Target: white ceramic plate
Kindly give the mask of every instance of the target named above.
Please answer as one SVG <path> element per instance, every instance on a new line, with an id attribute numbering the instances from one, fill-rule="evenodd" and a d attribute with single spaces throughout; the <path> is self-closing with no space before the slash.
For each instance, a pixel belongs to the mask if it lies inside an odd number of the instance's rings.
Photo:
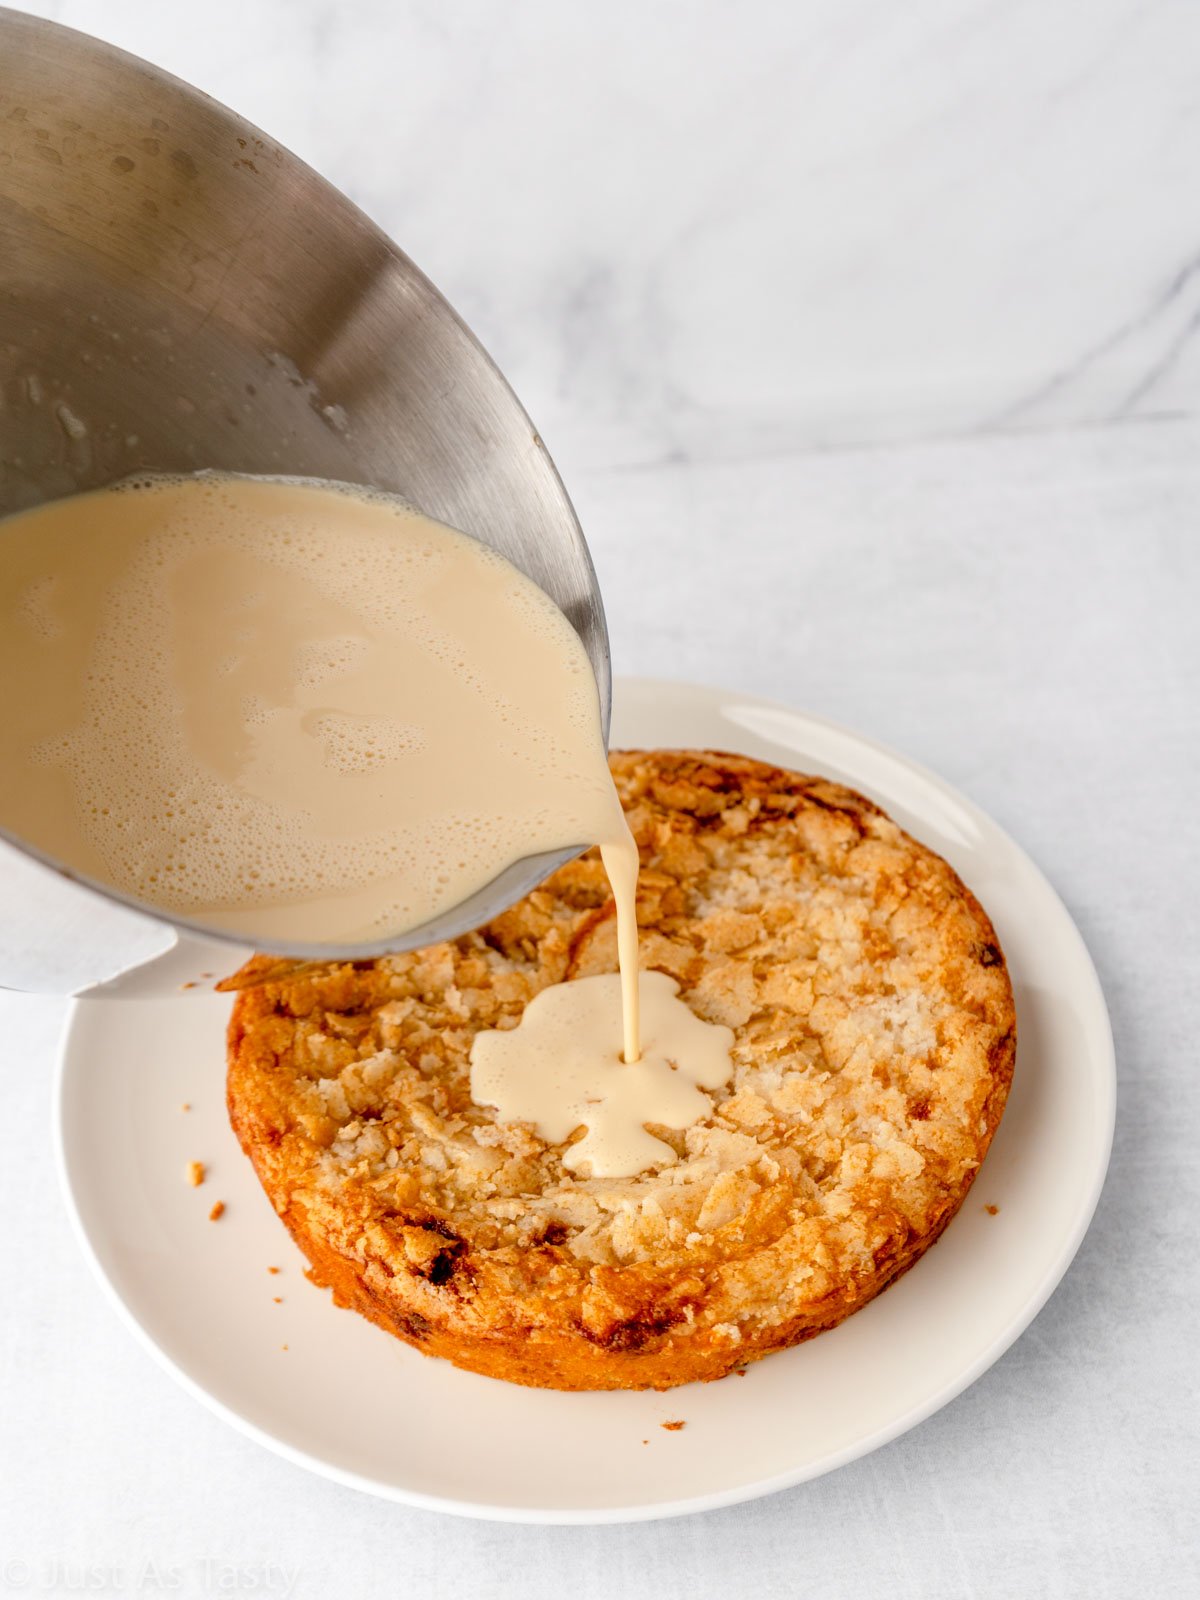
<path id="1" fill-rule="evenodd" d="M 726 1505 L 808 1480 L 874 1449 L 930 1415 L 983 1373 L 1027 1326 L 1065 1273 L 1092 1216 L 1108 1161 L 1115 1103 L 1112 1040 L 1099 982 L 1077 930 L 1042 874 L 996 825 L 936 776 L 826 721 L 739 695 L 675 684 L 625 680 L 617 690 L 613 746 L 706 747 L 736 751 L 842 779 L 877 800 L 904 826 L 950 861 L 990 911 L 1007 955 L 1017 998 L 1019 1050 L 1015 1081 L 1001 1128 L 963 1210 L 936 1247 L 888 1292 L 834 1331 L 753 1366 L 746 1376 L 666 1393 L 568 1394 L 523 1389 L 459 1371 L 408 1349 L 314 1289 L 226 1123 L 223 1100 L 223 1029 L 229 1003 L 218 997 L 77 1004 L 64 1046 L 58 1099 L 61 1163 L 67 1196 L 85 1250 L 119 1308 L 159 1361 L 194 1395 L 247 1434 L 319 1474 L 388 1498 L 462 1514 L 516 1521 L 593 1522 L 647 1519 Z M 184 1181 L 190 1160 L 205 1161 L 209 1179 L 197 1190 Z M 228 1207 L 218 1224 L 207 1219 L 215 1199 Z"/>

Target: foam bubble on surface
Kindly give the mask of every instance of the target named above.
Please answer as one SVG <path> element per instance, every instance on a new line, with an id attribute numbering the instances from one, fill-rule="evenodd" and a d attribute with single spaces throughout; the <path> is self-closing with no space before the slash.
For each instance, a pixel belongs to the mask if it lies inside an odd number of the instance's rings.
<path id="1" fill-rule="evenodd" d="M 58 586 L 55 575 L 47 574 L 34 580 L 22 589 L 17 601 L 17 614 L 21 622 L 34 634 L 42 639 L 51 640 L 61 636 L 62 622 L 57 613 L 55 603 Z"/>
<path id="2" fill-rule="evenodd" d="M 143 479 L 10 519 L 6 529 L 31 571 L 17 612 L 43 654 L 36 677 L 0 646 L 0 673 L 21 680 L 9 688 L 37 698 L 24 776 L 48 784 L 45 806 L 0 780 L 0 818 L 52 854 L 140 898 L 260 941 L 345 942 L 385 937 L 459 904 L 519 857 L 607 838 L 624 825 L 603 757 L 595 683 L 578 635 L 546 595 L 494 551 L 387 496 L 295 481 L 205 476 Z M 91 586 L 64 582 L 87 521 Z"/>

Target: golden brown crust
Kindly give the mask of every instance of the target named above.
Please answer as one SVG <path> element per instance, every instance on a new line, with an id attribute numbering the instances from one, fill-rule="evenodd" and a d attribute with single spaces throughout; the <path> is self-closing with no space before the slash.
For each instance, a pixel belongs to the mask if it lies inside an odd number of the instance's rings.
<path id="1" fill-rule="evenodd" d="M 279 1214 L 333 1296 L 425 1352 L 509 1381 L 561 1388 L 658 1388 L 721 1375 L 836 1324 L 877 1294 L 931 1245 L 960 1206 L 1000 1119 L 1013 1069 L 1016 1021 L 1004 959 L 987 915 L 945 862 L 907 836 L 868 800 L 839 785 L 711 751 L 614 754 L 611 765 L 643 857 L 638 909 L 644 966 L 672 973 L 697 1014 L 735 1029 L 734 1074 L 708 1120 L 681 1134 L 662 1130 L 678 1161 L 632 1179 L 581 1179 L 563 1169 L 560 1148 L 470 1102 L 468 1052 L 476 1030 L 515 1025 L 527 1000 L 548 983 L 615 967 L 613 911 L 596 851 L 580 858 L 479 933 L 417 953 L 275 979 L 237 995 L 229 1028 L 228 1104 L 233 1125 Z M 261 956 L 239 978 L 274 967 Z"/>

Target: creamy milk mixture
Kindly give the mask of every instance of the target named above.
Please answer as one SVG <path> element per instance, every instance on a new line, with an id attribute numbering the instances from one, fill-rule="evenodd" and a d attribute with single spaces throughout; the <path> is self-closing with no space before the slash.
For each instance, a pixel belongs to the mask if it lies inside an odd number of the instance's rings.
<path id="1" fill-rule="evenodd" d="M 668 1150 L 641 1125 L 687 1126 L 706 1106 L 687 1114 L 667 1059 L 709 1088 L 724 1080 L 700 1023 L 680 1000 L 643 980 L 642 993 L 654 1008 L 653 1053 L 634 1084 L 608 1066 L 639 1062 L 635 849 L 606 764 L 594 677 L 580 639 L 547 595 L 494 551 L 384 495 L 313 483 L 207 475 L 140 482 L 45 505 L 0 524 L 0 691 L 3 695 L 5 759 L 0 768 L 0 825 L 78 873 L 146 902 L 258 944 L 388 944 L 388 940 L 461 902 L 522 856 L 598 842 L 615 895 L 622 979 L 570 983 L 536 1000 L 511 1036 L 479 1039 L 475 1097 L 559 1140 L 581 1125 L 590 1131 L 572 1153 L 597 1175 L 640 1170 Z"/>
<path id="2" fill-rule="evenodd" d="M 712 1106 L 700 1090 L 720 1088 L 730 1077 L 732 1030 L 702 1021 L 678 998 L 678 982 L 667 974 L 651 971 L 640 974 L 641 1056 L 633 1065 L 623 1060 L 619 1050 L 621 995 L 618 975 L 596 975 L 549 987 L 530 1000 L 516 1029 L 482 1031 L 472 1045 L 471 1093 L 476 1102 L 495 1105 L 502 1119 L 533 1122 L 551 1143 L 565 1140 L 581 1125 L 587 1134 L 568 1148 L 563 1165 L 575 1172 L 586 1162 L 597 1176 L 628 1176 L 675 1157 L 669 1145 L 646 1129 L 645 1123 L 682 1130 L 706 1115 Z"/>

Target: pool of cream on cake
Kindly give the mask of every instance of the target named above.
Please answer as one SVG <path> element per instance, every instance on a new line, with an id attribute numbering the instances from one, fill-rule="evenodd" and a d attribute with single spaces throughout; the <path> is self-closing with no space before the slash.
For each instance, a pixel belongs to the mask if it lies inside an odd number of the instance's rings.
<path id="1" fill-rule="evenodd" d="M 66 867 L 143 902 L 255 943 L 378 944 L 454 908 L 522 857 L 598 843 L 617 904 L 622 1057 L 635 1062 L 639 1052 L 636 915 L 637 852 L 607 767 L 596 685 L 581 640 L 551 599 L 495 551 L 381 493 L 313 482 L 207 474 L 140 481 L 44 505 L 0 522 L 0 688 L 7 706 L 0 777 L 0 824 Z"/>

